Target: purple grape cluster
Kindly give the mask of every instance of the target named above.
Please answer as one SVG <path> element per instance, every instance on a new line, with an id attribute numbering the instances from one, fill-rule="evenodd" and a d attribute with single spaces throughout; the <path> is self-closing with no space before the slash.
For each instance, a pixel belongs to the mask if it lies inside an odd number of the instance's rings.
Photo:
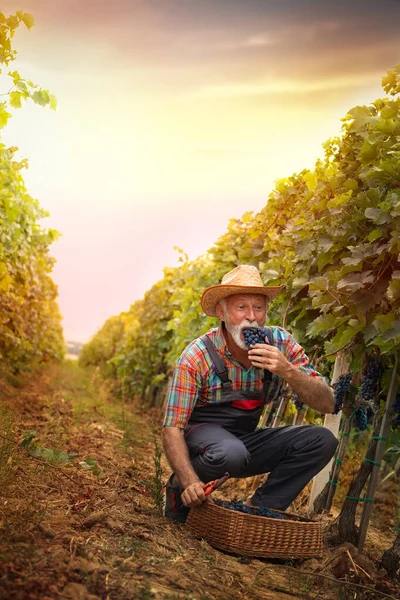
<path id="1" fill-rule="evenodd" d="M 229 501 L 215 500 L 215 504 L 224 508 L 235 511 L 253 515 L 268 517 L 269 518 L 283 519 L 287 518 L 283 515 L 265 507 L 259 507 L 257 508 L 244 505 L 242 501 L 234 500 Z"/>
<path id="2" fill-rule="evenodd" d="M 335 405 L 334 409 L 333 414 L 338 414 L 342 408 L 345 397 L 350 385 L 353 375 L 352 373 L 348 373 L 340 376 L 337 381 L 333 384 Z"/>
<path id="3" fill-rule="evenodd" d="M 366 409 L 362 407 L 358 408 L 354 415 L 354 421 L 353 421 L 356 427 L 359 431 L 365 431 L 368 427 L 368 421 Z"/>
<path id="4" fill-rule="evenodd" d="M 368 364 L 366 369 L 361 387 L 361 396 L 364 401 L 368 402 L 374 399 L 377 390 L 377 386 L 381 375 L 381 364 L 379 360 L 373 357 Z"/>
<path id="5" fill-rule="evenodd" d="M 257 343 L 269 343 L 266 340 L 267 332 L 266 328 L 250 327 L 243 329 L 243 335 L 245 343 L 248 347 Z"/>
<path id="6" fill-rule="evenodd" d="M 302 409 L 304 405 L 304 404 L 300 399 L 297 394 L 294 394 L 293 398 L 293 402 L 295 406 L 298 411 Z"/>
<path id="7" fill-rule="evenodd" d="M 394 402 L 392 407 L 393 415 L 391 426 L 393 430 L 400 428 L 400 394 L 398 394 Z"/>

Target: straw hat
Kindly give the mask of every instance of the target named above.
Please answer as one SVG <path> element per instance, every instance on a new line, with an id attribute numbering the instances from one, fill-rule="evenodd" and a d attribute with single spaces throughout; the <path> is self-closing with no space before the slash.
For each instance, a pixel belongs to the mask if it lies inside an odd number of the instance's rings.
<path id="1" fill-rule="evenodd" d="M 269 287 L 263 285 L 259 271 L 256 267 L 249 265 L 240 265 L 223 276 L 221 284 L 208 287 L 203 293 L 201 299 L 201 306 L 205 314 L 209 316 L 217 316 L 216 311 L 216 305 L 225 297 L 235 294 L 260 294 L 266 296 L 267 300 L 273 300 L 284 286 L 279 286 Z"/>

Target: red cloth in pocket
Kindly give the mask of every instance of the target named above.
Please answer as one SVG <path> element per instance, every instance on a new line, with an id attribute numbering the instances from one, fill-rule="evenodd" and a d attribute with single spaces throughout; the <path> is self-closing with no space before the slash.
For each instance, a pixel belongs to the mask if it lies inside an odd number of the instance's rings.
<path id="1" fill-rule="evenodd" d="M 264 403 L 264 401 L 261 397 L 261 399 L 246 399 L 234 401 L 232 402 L 232 406 L 239 409 L 244 410 L 252 410 L 259 407 L 260 406 Z"/>

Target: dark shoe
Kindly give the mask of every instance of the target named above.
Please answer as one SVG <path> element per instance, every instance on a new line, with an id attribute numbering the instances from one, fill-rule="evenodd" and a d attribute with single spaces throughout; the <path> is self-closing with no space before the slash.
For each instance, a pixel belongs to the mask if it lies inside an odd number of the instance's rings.
<path id="1" fill-rule="evenodd" d="M 178 485 L 177 480 L 174 474 L 172 474 L 163 490 L 163 516 L 172 520 L 184 523 L 189 513 L 189 508 L 184 506 L 181 499 L 182 488 Z"/>

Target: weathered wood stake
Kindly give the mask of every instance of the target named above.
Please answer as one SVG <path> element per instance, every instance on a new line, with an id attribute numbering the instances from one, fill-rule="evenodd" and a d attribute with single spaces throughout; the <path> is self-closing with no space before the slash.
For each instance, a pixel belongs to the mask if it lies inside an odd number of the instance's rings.
<path id="1" fill-rule="evenodd" d="M 295 426 L 299 426 L 303 424 L 308 408 L 305 406 L 298 410 L 294 416 L 292 425 L 293 424 Z"/>
<path id="2" fill-rule="evenodd" d="M 314 513 L 314 505 L 317 498 L 321 493 L 329 480 L 329 475 L 332 469 L 333 458 L 325 468 L 316 475 L 314 479 L 310 496 L 309 507 L 310 513 Z M 334 383 L 338 380 L 340 376 L 348 371 L 349 365 L 343 353 L 341 353 L 336 357 L 332 378 L 332 383 Z M 337 415 L 327 414 L 325 415 L 324 424 L 337 438 L 338 436 L 340 422 L 342 413 L 340 411 Z"/>
<path id="3" fill-rule="evenodd" d="M 346 420 L 343 430 L 339 445 L 339 449 L 337 455 L 337 460 L 341 462 L 335 462 L 331 479 L 337 485 L 339 477 L 342 464 L 344 460 L 352 424 L 351 420 Z M 333 499 L 336 489 L 335 485 L 328 484 L 329 486 L 328 492 L 326 498 L 325 509 L 328 513 L 330 510 L 332 505 Z"/>
<path id="4" fill-rule="evenodd" d="M 288 398 L 284 396 L 280 402 L 276 413 L 275 414 L 272 425 L 273 428 L 280 426 L 280 425 L 288 403 Z"/>
<path id="5" fill-rule="evenodd" d="M 380 472 L 380 465 L 385 449 L 385 443 L 390 424 L 391 408 L 397 394 L 398 384 L 399 355 L 397 352 L 396 356 L 386 403 L 379 434 L 380 439 L 378 441 L 375 452 L 374 462 L 379 464 L 373 464 L 371 473 L 366 498 L 372 500 L 364 504 L 359 530 L 358 543 L 358 551 L 362 552 L 364 545 L 370 517 L 371 514 Z"/>

